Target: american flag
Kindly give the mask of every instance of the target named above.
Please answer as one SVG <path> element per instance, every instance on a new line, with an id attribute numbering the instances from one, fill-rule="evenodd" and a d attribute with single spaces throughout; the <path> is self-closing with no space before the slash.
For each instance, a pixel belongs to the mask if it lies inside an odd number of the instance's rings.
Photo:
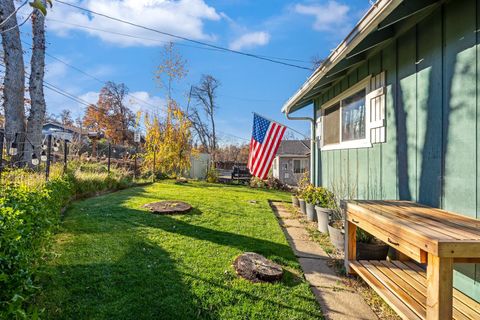
<path id="1" fill-rule="evenodd" d="M 266 119 L 254 113 L 253 132 L 250 147 L 248 166 L 251 174 L 261 179 L 266 179 L 274 158 L 286 129 L 286 127 L 275 122 Z"/>

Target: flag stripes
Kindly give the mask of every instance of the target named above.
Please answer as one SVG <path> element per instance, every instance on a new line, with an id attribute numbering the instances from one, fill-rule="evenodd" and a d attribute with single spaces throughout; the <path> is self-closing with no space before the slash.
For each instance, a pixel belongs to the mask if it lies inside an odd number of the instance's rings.
<path id="1" fill-rule="evenodd" d="M 253 175 L 261 179 L 266 179 L 274 158 L 284 134 L 286 130 L 286 127 L 275 122 L 267 120 L 255 114 L 254 119 L 254 125 L 249 154 L 248 167 L 252 175 Z"/>

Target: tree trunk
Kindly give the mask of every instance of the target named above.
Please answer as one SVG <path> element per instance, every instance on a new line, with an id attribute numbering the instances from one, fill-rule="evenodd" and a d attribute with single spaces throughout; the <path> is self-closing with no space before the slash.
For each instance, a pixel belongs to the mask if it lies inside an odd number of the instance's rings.
<path id="1" fill-rule="evenodd" d="M 45 119 L 46 106 L 43 88 L 43 84 L 45 67 L 45 18 L 39 10 L 35 9 L 32 18 L 32 24 L 33 44 L 31 60 L 31 71 L 29 81 L 29 89 L 31 101 L 31 107 L 27 124 L 27 138 L 31 143 L 27 143 L 25 147 L 25 160 L 30 162 L 33 152 L 39 155 L 41 149 L 43 124 Z M 41 2 L 46 6 L 45 0 Z"/>
<path id="2" fill-rule="evenodd" d="M 16 137 L 18 149 L 18 155 L 13 158 L 13 163 L 17 163 L 22 157 L 25 138 L 25 112 L 24 101 L 25 83 L 23 53 L 18 25 L 16 15 L 14 14 L 15 8 L 13 0 L 0 0 L 0 21 L 5 21 L 11 14 L 12 16 L 0 27 L 4 54 L 3 56 L 5 71 L 3 95 L 5 115 L 5 134 L 7 150 Z"/>

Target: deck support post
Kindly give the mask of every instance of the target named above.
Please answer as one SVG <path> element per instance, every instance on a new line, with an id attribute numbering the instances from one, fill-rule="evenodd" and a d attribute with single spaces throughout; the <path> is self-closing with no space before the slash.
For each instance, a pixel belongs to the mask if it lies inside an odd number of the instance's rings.
<path id="1" fill-rule="evenodd" d="M 346 272 L 348 274 L 355 274 L 355 273 L 350 267 L 349 262 L 353 260 L 356 260 L 356 234 L 357 226 L 351 222 L 346 219 L 345 220 L 345 262 L 344 260 Z"/>
<path id="2" fill-rule="evenodd" d="M 442 258 L 428 253 L 427 278 L 427 289 L 426 312 L 426 320 L 452 319 L 453 291 L 453 258 Z"/>

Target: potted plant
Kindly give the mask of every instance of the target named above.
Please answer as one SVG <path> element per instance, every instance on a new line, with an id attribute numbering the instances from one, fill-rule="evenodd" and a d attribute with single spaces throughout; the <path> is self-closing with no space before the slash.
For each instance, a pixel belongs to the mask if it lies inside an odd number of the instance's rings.
<path id="1" fill-rule="evenodd" d="M 303 196 L 305 201 L 307 220 L 310 221 L 316 221 L 316 217 L 315 206 L 317 195 L 316 196 L 317 191 L 317 187 L 316 189 L 313 185 L 308 185 L 305 189 L 303 193 Z"/>
<path id="2" fill-rule="evenodd" d="M 292 197 L 292 205 L 295 207 L 299 207 L 299 201 L 298 196 L 299 190 L 297 190 L 292 194 L 291 199 Z"/>
<path id="3" fill-rule="evenodd" d="M 376 238 L 370 234 L 359 228 L 357 228 L 356 235 L 357 241 L 356 246 L 356 250 L 357 260 L 385 260 L 388 254 L 389 246 Z"/>
<path id="4" fill-rule="evenodd" d="M 304 193 L 307 187 L 310 185 L 309 180 L 309 176 L 308 172 L 305 172 L 300 179 L 298 185 L 299 183 L 298 199 L 300 208 L 302 213 L 306 215 L 306 204 L 304 196 Z"/>
<path id="5" fill-rule="evenodd" d="M 344 222 L 342 210 L 336 206 L 332 213 L 332 218 L 328 225 L 328 231 L 330 238 L 331 243 L 335 246 L 336 249 L 340 250 L 344 250 L 345 240 Z"/>
<path id="6" fill-rule="evenodd" d="M 332 192 L 323 187 L 318 187 L 316 193 L 315 192 L 316 197 L 315 206 L 316 215 L 318 223 L 318 230 L 323 233 L 328 233 L 328 224 L 335 208 L 335 201 Z"/>
<path id="7" fill-rule="evenodd" d="M 300 195 L 298 199 L 301 212 L 302 212 L 302 214 L 306 215 L 306 203 L 304 197 L 303 199 L 303 195 Z"/>

